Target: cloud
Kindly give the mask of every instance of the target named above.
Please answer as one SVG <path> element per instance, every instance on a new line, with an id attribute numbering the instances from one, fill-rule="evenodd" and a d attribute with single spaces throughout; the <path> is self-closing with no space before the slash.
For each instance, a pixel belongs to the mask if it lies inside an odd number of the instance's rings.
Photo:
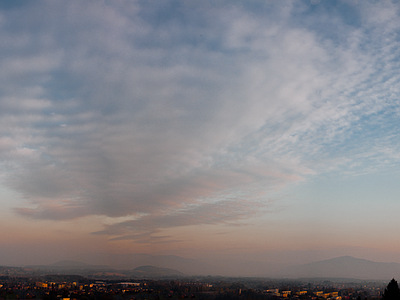
<path id="1" fill-rule="evenodd" d="M 127 1 L 97 3 L 72 1 L 58 4 L 38 1 L 34 4 L 0 12 L 0 34 L 9 41 L 0 47 L 0 74 L 4 87 L 0 92 L 0 157 L 3 183 L 22 194 L 26 201 L 14 209 L 18 214 L 31 218 L 57 220 L 99 215 L 112 219 L 99 234 L 107 234 L 118 239 L 150 240 L 162 228 L 206 224 L 236 223 L 269 210 L 272 201 L 285 186 L 305 180 L 309 176 L 342 169 L 357 174 L 398 162 L 399 154 L 397 132 L 399 76 L 396 35 L 397 5 L 384 3 L 373 20 L 368 17 L 375 6 L 371 1 L 361 5 L 347 4 L 359 16 L 357 25 L 346 21 L 338 7 L 329 25 L 339 30 L 328 36 L 316 26 L 329 12 L 323 4 L 287 3 L 263 4 L 258 7 L 222 4 L 218 7 L 175 5 L 170 1 L 156 5 Z M 312 9 L 320 9 L 322 16 L 315 17 Z M 120 218 L 134 216 L 131 221 Z M 384 20 L 389 13 L 391 22 Z"/>
<path id="2" fill-rule="evenodd" d="M 201 225 L 213 225 L 218 224 L 239 225 L 243 225 L 243 220 L 247 219 L 250 215 L 255 216 L 266 212 L 265 203 L 247 200 L 242 198 L 233 197 L 233 199 L 229 199 L 229 195 L 223 194 L 223 200 L 216 201 L 212 198 L 212 202 L 206 201 L 199 201 L 194 204 L 190 204 L 177 210 L 172 210 L 149 214 L 129 220 L 106 225 L 106 229 L 92 234 L 99 235 L 104 235 L 117 236 L 111 240 L 119 240 L 130 239 L 136 241 L 147 241 L 156 238 L 159 240 L 169 240 L 169 236 L 159 236 L 160 229 L 174 227 Z"/>

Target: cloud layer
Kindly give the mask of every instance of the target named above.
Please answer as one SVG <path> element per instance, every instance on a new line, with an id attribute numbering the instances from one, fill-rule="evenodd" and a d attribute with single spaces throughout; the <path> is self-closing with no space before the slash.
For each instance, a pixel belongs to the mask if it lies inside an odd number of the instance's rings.
<path id="1" fill-rule="evenodd" d="M 388 2 L 378 4 L 373 2 L 360 3 L 346 2 L 312 5 L 306 2 L 209 3 L 197 4 L 181 1 L 152 2 L 116 1 L 102 3 L 71 1 L 63 3 L 36 1 L 13 7 L 4 7 L 0 12 L 0 34 L 4 41 L 0 47 L 0 77 L 3 84 L 0 93 L 0 157 L 3 183 L 22 194 L 26 201 L 15 208 L 17 214 L 36 219 L 62 220 L 94 215 L 113 217 L 116 221 L 95 234 L 107 234 L 116 239 L 133 239 L 139 242 L 152 242 L 150 236 L 162 228 L 207 224 L 239 224 L 250 217 L 269 211 L 285 186 L 325 172 L 338 171 L 348 174 L 359 174 L 398 164 L 400 155 L 398 144 L 399 84 L 398 5 Z"/>

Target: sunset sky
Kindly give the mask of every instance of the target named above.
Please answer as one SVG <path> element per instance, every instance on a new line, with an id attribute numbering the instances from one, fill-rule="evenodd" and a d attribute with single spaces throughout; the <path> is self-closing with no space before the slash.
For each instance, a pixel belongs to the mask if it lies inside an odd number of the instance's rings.
<path id="1" fill-rule="evenodd" d="M 164 0 L 43 1 L 1 0 L 0 5 L 0 225 L 0 265 L 50 263 L 92 253 L 132 253 L 171 254 L 200 260 L 221 257 L 279 262 L 303 263 L 345 255 L 379 261 L 400 262 L 400 7 L 399 1 L 329 0 L 249 0 Z"/>

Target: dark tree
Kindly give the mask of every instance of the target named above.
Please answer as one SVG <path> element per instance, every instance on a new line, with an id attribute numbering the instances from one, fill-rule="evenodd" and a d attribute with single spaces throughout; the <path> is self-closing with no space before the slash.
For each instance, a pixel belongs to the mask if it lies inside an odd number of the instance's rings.
<path id="1" fill-rule="evenodd" d="M 383 294 L 382 300 L 400 300 L 400 290 L 397 281 L 393 278 L 389 283 L 385 290 Z"/>

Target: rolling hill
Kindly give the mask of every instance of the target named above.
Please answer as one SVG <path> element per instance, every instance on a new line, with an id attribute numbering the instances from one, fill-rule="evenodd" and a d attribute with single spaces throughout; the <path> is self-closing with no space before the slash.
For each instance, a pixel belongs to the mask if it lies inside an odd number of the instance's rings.
<path id="1" fill-rule="evenodd" d="M 366 279 L 376 279 L 389 280 L 393 278 L 393 277 L 400 278 L 400 263 L 391 263 L 375 262 L 364 259 L 355 258 L 350 256 L 344 256 L 335 258 L 286 268 L 280 276 L 294 278 L 317 277 L 345 278 Z"/>

